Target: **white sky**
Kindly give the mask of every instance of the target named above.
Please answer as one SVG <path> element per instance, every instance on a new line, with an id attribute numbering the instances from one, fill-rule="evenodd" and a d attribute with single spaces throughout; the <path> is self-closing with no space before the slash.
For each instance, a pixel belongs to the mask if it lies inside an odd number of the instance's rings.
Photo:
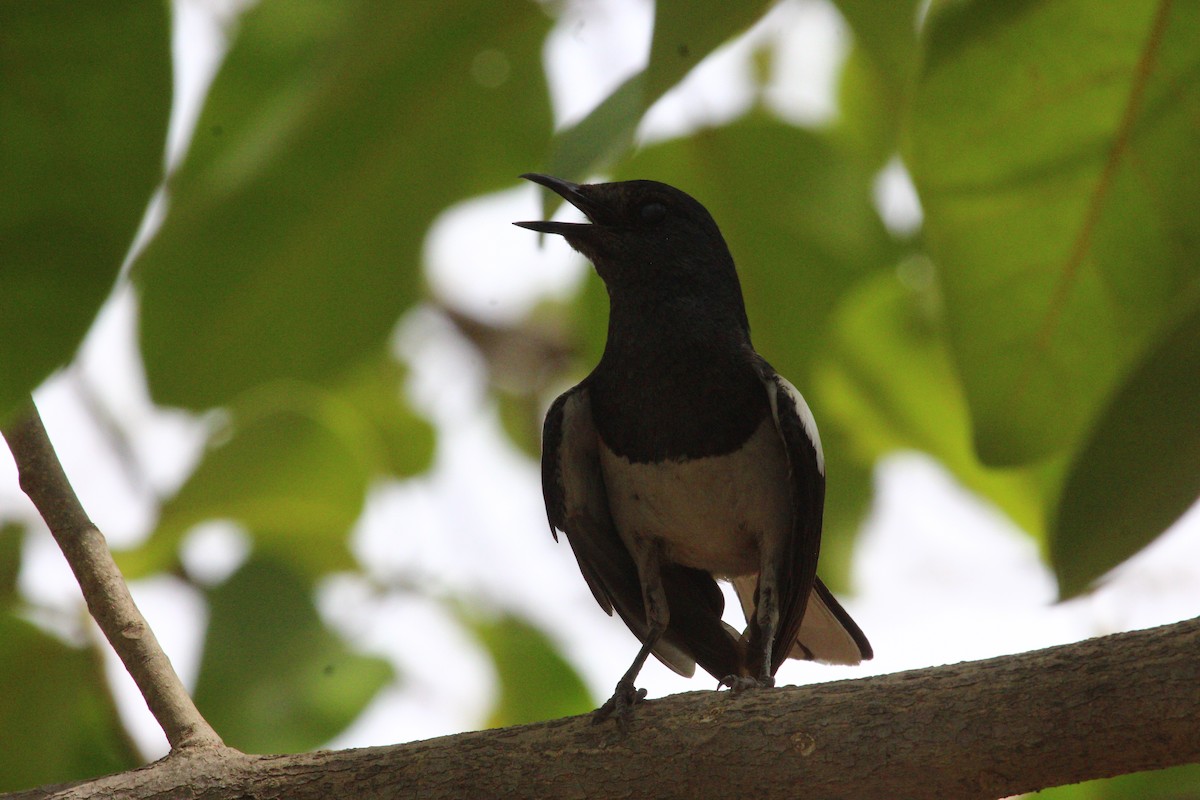
<path id="1" fill-rule="evenodd" d="M 903 454 L 885 460 L 877 469 L 878 496 L 858 549 L 853 574 L 855 594 L 842 600 L 874 644 L 877 659 L 858 669 L 788 662 L 779 672 L 780 683 L 807 683 L 985 657 L 1188 618 L 1200 613 L 1200 516 L 1195 511 L 1086 598 L 1055 606 L 1053 580 L 1028 538 L 960 488 L 934 463 L 921 455 Z M 400 328 L 397 347 L 413 363 L 412 395 L 440 430 L 433 472 L 411 481 L 377 485 L 354 536 L 354 550 L 375 577 L 417 579 L 437 591 L 476 598 L 486 607 L 515 611 L 532 619 L 558 641 L 598 698 L 606 698 L 638 648 L 633 635 L 597 607 L 565 543 L 555 545 L 546 526 L 536 465 L 507 443 L 489 399 L 478 357 L 437 314 L 417 310 Z M 186 476 L 201 443 L 202 421 L 150 408 L 135 352 L 131 297 L 125 292 L 110 301 L 82 351 L 79 370 L 129 431 L 150 487 L 132 487 L 108 443 L 92 426 L 71 371 L 54 378 L 36 394 L 47 425 L 86 508 L 115 545 L 133 544 L 153 525 L 153 493 L 169 492 Z M 423 738 L 478 727 L 488 712 L 496 685 L 488 659 L 437 601 L 396 594 L 381 600 L 354 576 L 329 579 L 320 592 L 321 611 L 363 649 L 392 659 L 405 679 L 384 694 L 332 747 L 371 745 Z M 570 295 L 589 269 L 559 241 L 538 249 L 538 238 L 508 224 L 540 214 L 535 187 L 514 182 L 513 189 L 465 203 L 437 221 L 426 245 L 432 287 L 459 307 L 490 321 L 516 321 L 541 297 Z M 546 48 L 557 120 L 576 120 L 645 60 L 652 9 L 647 0 L 577 0 L 569 4 Z M 833 115 L 832 84 L 847 44 L 845 26 L 826 2 L 786 2 L 750 33 L 751 40 L 777 42 L 788 81 L 774 81 L 764 96 L 781 114 L 798 123 L 818 124 Z M 640 134 L 648 141 L 735 116 L 748 105 L 748 43 L 742 40 L 720 50 L 650 112 Z M 133 594 L 188 685 L 195 682 L 204 619 L 202 598 L 177 580 L 164 578 L 134 584 Z M 40 621 L 83 636 L 77 587 L 48 534 L 31 536 L 20 581 L 23 592 L 45 609 Z M 236 530 L 216 524 L 192 535 L 185 559 L 215 577 L 235 568 L 246 547 Z M 876 193 L 886 221 L 903 230 L 919 224 L 919 209 L 898 161 L 882 174 Z M 165 742 L 123 670 L 113 666 L 122 711 L 149 756 L 165 753 Z M 203 60 L 215 46 L 188 11 L 190 35 L 180 36 L 191 98 L 204 81 Z M 685 681 L 652 660 L 638 681 L 654 696 L 713 687 L 706 675 Z M 0 515 L 31 517 L 7 452 L 0 459 Z M 186 124 L 175 125 L 176 148 L 186 139 Z M 205 0 L 183 0 L 188 9 L 202 8 Z"/>

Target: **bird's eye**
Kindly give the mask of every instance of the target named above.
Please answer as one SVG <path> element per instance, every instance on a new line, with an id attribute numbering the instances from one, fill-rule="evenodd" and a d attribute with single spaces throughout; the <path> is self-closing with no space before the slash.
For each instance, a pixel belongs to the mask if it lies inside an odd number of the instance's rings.
<path id="1" fill-rule="evenodd" d="M 662 203 L 654 202 L 650 202 L 641 206 L 639 213 L 641 220 L 646 223 L 657 223 L 661 221 L 665 218 L 667 211 L 666 207 Z"/>

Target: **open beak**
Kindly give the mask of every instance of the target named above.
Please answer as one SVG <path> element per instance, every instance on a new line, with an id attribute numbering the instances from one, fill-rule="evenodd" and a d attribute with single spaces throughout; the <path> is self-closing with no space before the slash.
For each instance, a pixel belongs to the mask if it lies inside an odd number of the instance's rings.
<path id="1" fill-rule="evenodd" d="M 548 188 L 585 214 L 591 222 L 585 223 L 576 223 L 552 221 L 519 221 L 512 224 L 528 229 L 544 233 L 567 235 L 592 228 L 595 221 L 595 213 L 600 209 L 583 193 L 581 185 L 545 174 L 527 173 L 519 176 Z"/>

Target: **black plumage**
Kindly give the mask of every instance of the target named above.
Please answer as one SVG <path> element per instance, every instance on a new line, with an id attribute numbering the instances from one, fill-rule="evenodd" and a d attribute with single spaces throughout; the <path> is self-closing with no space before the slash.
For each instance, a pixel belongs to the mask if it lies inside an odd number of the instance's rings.
<path id="1" fill-rule="evenodd" d="M 714 220 L 700 203 L 678 189 L 651 180 L 579 185 L 546 175 L 523 176 L 556 192 L 586 215 L 588 223 L 541 221 L 515 223 L 532 230 L 560 235 L 593 262 L 611 298 L 605 354 L 590 375 L 555 401 L 546 417 L 541 478 L 551 530 L 564 532 L 593 595 L 608 614 L 615 610 L 644 645 L 602 713 L 624 712 L 641 697 L 633 682 L 650 652 L 681 674 L 690 675 L 696 663 L 724 683 L 737 687 L 772 684 L 777 667 L 789 656 L 851 664 L 872 657 L 867 639 L 816 576 L 825 488 L 824 459 L 814 420 L 801 395 L 754 351 L 734 261 Z M 731 579 L 747 616 L 747 630 L 737 631 L 721 620 L 725 602 L 715 578 Z"/>

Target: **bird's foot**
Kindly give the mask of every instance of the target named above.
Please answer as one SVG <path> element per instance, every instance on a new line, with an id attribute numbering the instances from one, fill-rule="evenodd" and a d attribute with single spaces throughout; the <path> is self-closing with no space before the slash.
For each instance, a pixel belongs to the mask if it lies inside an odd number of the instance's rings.
<path id="1" fill-rule="evenodd" d="M 719 686 L 728 686 L 730 690 L 731 694 L 739 694 L 745 691 L 762 688 L 772 688 L 775 684 L 775 680 L 773 676 L 767 676 L 763 678 L 758 678 L 747 676 L 733 675 L 729 675 L 720 681 Z"/>
<path id="2" fill-rule="evenodd" d="M 615 719 L 618 726 L 622 733 L 627 733 L 634 707 L 645 700 L 647 689 L 637 689 L 632 680 L 623 679 L 618 684 L 612 697 L 593 713 L 592 722 L 596 724 L 603 722 L 611 717 Z"/>

